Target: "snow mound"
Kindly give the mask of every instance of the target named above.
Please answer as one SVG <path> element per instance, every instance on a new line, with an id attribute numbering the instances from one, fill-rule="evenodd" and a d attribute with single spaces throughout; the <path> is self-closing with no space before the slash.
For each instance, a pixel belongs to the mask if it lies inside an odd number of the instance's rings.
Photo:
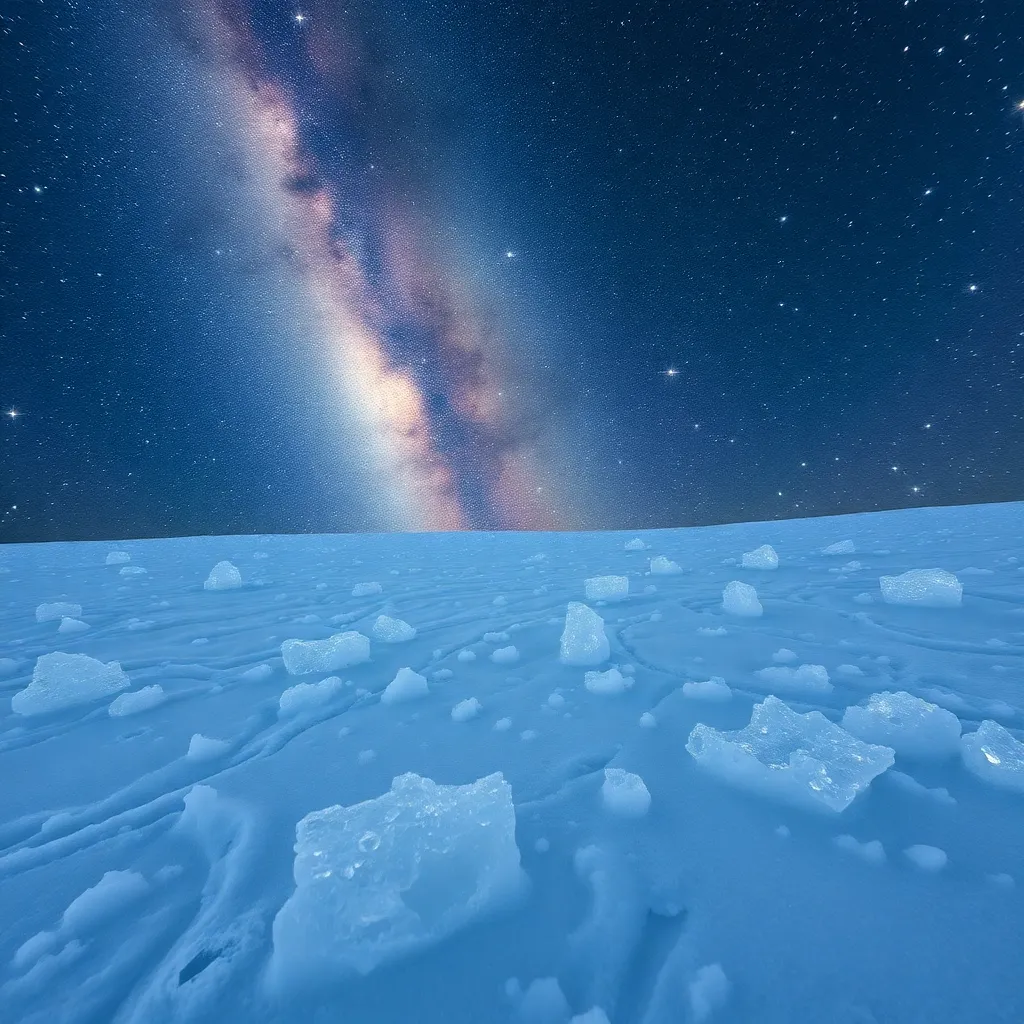
<path id="1" fill-rule="evenodd" d="M 907 693 L 886 691 L 871 695 L 865 706 L 854 706 L 846 708 L 841 725 L 849 732 L 867 742 L 892 747 L 897 755 L 915 758 L 941 758 L 955 755 L 960 747 L 961 723 L 952 712 Z"/>
<path id="2" fill-rule="evenodd" d="M 657 721 L 654 715 L 649 712 L 645 712 L 640 716 L 639 723 L 640 727 L 648 729 L 656 727 Z"/>
<path id="3" fill-rule="evenodd" d="M 757 617 L 763 615 L 763 608 L 760 602 L 755 588 L 740 581 L 730 581 L 723 590 L 722 601 L 723 610 L 729 614 L 748 617 Z"/>
<path id="4" fill-rule="evenodd" d="M 584 685 L 589 692 L 599 695 L 618 695 L 633 685 L 632 678 L 624 676 L 618 668 L 613 667 L 605 671 L 589 671 L 585 673 Z"/>
<path id="5" fill-rule="evenodd" d="M 650 573 L 654 575 L 670 575 L 682 573 L 682 568 L 675 562 L 664 556 L 658 556 L 650 560 Z"/>
<path id="6" fill-rule="evenodd" d="M 497 649 L 491 653 L 490 660 L 497 664 L 512 664 L 519 660 L 519 653 L 516 647 L 513 645 Z"/>
<path id="7" fill-rule="evenodd" d="M 883 601 L 889 604 L 900 605 L 915 605 L 929 607 L 955 607 L 961 605 L 963 587 L 955 575 L 941 569 L 919 569 L 909 571 L 897 576 L 881 576 L 879 582 Z"/>
<path id="8" fill-rule="evenodd" d="M 856 553 L 855 543 L 851 540 L 845 540 L 836 542 L 821 549 L 821 554 L 826 555 L 832 555 L 851 554 Z"/>
<path id="9" fill-rule="evenodd" d="M 603 805 L 609 812 L 620 817 L 637 818 L 645 816 L 650 808 L 651 796 L 643 780 L 640 776 L 618 768 L 605 768 L 601 794 Z"/>
<path id="10" fill-rule="evenodd" d="M 794 651 L 786 648 L 781 648 L 773 653 L 772 657 L 774 662 L 781 664 L 789 663 L 797 660 L 798 656 Z"/>
<path id="11" fill-rule="evenodd" d="M 347 631 L 319 641 L 285 640 L 280 647 L 286 671 L 293 675 L 335 671 L 368 661 L 370 657 L 370 641 L 366 636 L 354 631 Z"/>
<path id="12" fill-rule="evenodd" d="M 80 894 L 65 910 L 61 922 L 62 930 L 78 935 L 82 935 L 115 916 L 128 904 L 149 892 L 149 884 L 140 873 L 129 870 L 106 871 L 98 883 Z"/>
<path id="13" fill-rule="evenodd" d="M 299 683 L 284 690 L 279 699 L 279 715 L 295 714 L 314 709 L 327 703 L 344 690 L 344 683 L 338 676 L 331 676 L 317 683 Z"/>
<path id="14" fill-rule="evenodd" d="M 961 753 L 964 764 L 971 772 L 983 780 L 1000 787 L 1024 792 L 1024 744 L 1018 740 L 1003 726 L 993 720 L 984 720 L 975 732 L 963 735 L 961 742 Z"/>
<path id="15" fill-rule="evenodd" d="M 249 681 L 261 681 L 268 678 L 273 674 L 273 670 L 271 666 L 266 664 L 258 664 L 245 670 L 240 674 L 240 678 Z"/>
<path id="16" fill-rule="evenodd" d="M 476 697 L 472 697 L 458 703 L 452 708 L 451 717 L 455 722 L 465 722 L 477 716 L 483 708 L 480 702 Z"/>
<path id="17" fill-rule="evenodd" d="M 211 570 L 203 585 L 204 589 L 210 591 L 236 589 L 242 587 L 242 577 L 237 567 L 229 561 L 224 560 L 217 563 Z"/>
<path id="18" fill-rule="evenodd" d="M 134 692 L 120 694 L 111 703 L 108 708 L 108 714 L 112 717 L 123 717 L 147 711 L 163 703 L 166 699 L 166 695 L 162 687 L 158 684 L 153 684 Z"/>
<path id="19" fill-rule="evenodd" d="M 724 1005 L 727 1000 L 729 991 L 729 982 L 720 964 L 715 963 L 698 969 L 689 985 L 689 998 L 692 1021 L 696 1024 L 702 1024 Z"/>
<path id="20" fill-rule="evenodd" d="M 130 681 L 117 661 L 105 663 L 86 655 L 56 652 L 40 656 L 37 660 L 29 686 L 15 694 L 11 703 L 12 712 L 27 716 L 55 711 L 115 694 L 129 687 Z"/>
<path id="21" fill-rule="evenodd" d="M 685 682 L 682 687 L 682 692 L 685 698 L 706 701 L 726 701 L 731 699 L 733 694 L 731 689 L 722 677 L 716 676 L 704 681 L 693 681 Z"/>
<path id="22" fill-rule="evenodd" d="M 387 643 L 399 643 L 413 640 L 417 634 L 417 630 L 405 621 L 384 615 L 380 615 L 375 621 L 372 628 L 373 637 L 379 641 Z"/>
<path id="23" fill-rule="evenodd" d="M 786 690 L 796 693 L 827 693 L 833 690 L 827 670 L 824 666 L 817 664 L 803 664 L 796 668 L 780 665 L 767 667 L 754 672 L 757 678 L 775 688 Z"/>
<path id="24" fill-rule="evenodd" d="M 464 649 L 459 651 L 457 656 L 457 660 L 464 663 L 475 661 L 477 656 L 475 652 L 469 649 Z"/>
<path id="25" fill-rule="evenodd" d="M 600 616 L 586 605 L 578 602 L 569 602 L 565 623 L 560 643 L 560 661 L 567 665 L 582 666 L 599 665 L 610 657 L 610 646 L 604 628 L 604 621 Z"/>
<path id="26" fill-rule="evenodd" d="M 629 587 L 628 577 L 610 575 L 585 579 L 585 598 L 590 601 L 603 600 L 620 600 L 628 597 Z"/>
<path id="27" fill-rule="evenodd" d="M 147 574 L 147 570 L 141 566 L 129 565 L 124 565 L 119 571 L 119 575 L 123 577 L 131 577 L 145 575 Z"/>
<path id="28" fill-rule="evenodd" d="M 947 854 L 941 849 L 930 845 L 919 844 L 910 846 L 903 851 L 908 860 L 921 870 L 931 873 L 936 873 L 942 870 L 948 863 Z"/>
<path id="29" fill-rule="evenodd" d="M 749 725 L 735 732 L 720 732 L 702 723 L 693 728 L 685 748 L 701 767 L 738 787 L 817 810 L 842 812 L 871 781 L 894 763 L 894 752 L 888 747 L 866 744 L 815 711 L 799 715 L 773 695 L 753 707 Z"/>
<path id="30" fill-rule="evenodd" d="M 349 807 L 335 806 L 307 814 L 297 825 L 293 875 L 296 888 L 273 920 L 272 981 L 285 990 L 308 980 L 332 980 L 348 974 L 366 975 L 380 965 L 438 943 L 519 894 L 524 882 L 515 835 L 516 822 L 511 787 L 498 772 L 466 785 L 441 785 L 409 772 L 394 779 L 389 793 Z"/>
<path id="31" fill-rule="evenodd" d="M 647 546 L 641 538 L 638 537 L 624 543 L 624 550 L 631 551 L 635 551 L 646 550 Z"/>
<path id="32" fill-rule="evenodd" d="M 110 551 L 105 559 L 105 565 L 118 565 L 127 563 L 131 561 L 131 556 L 128 552 L 122 551 Z"/>
<path id="33" fill-rule="evenodd" d="M 857 857 L 869 864 L 879 865 L 887 861 L 883 845 L 877 840 L 873 840 L 862 843 L 852 836 L 844 834 L 835 837 L 834 844 L 841 850 Z"/>
<path id="34" fill-rule="evenodd" d="M 741 563 L 743 568 L 748 568 L 766 570 L 773 570 L 778 568 L 779 560 L 775 550 L 771 545 L 765 544 L 754 550 L 743 553 Z"/>
<path id="35" fill-rule="evenodd" d="M 63 617 L 80 618 L 82 614 L 82 605 L 65 602 L 53 602 L 39 604 L 35 611 L 35 618 L 38 623 L 61 620 Z"/>
<path id="36" fill-rule="evenodd" d="M 209 737 L 196 732 L 191 738 L 188 750 L 186 755 L 189 760 L 198 761 L 210 760 L 225 754 L 231 745 L 227 741 Z"/>
<path id="37" fill-rule="evenodd" d="M 399 669 L 395 676 L 382 693 L 380 699 L 382 704 L 395 704 L 419 698 L 425 696 L 430 692 L 426 678 L 408 667 L 404 667 Z"/>
<path id="38" fill-rule="evenodd" d="M 89 625 L 80 619 L 68 617 L 63 617 L 57 631 L 58 633 L 65 634 L 83 632 L 89 629 Z"/>
<path id="39" fill-rule="evenodd" d="M 382 585 L 378 582 L 367 582 L 355 584 L 351 592 L 351 597 L 362 597 L 374 595 L 382 593 Z"/>

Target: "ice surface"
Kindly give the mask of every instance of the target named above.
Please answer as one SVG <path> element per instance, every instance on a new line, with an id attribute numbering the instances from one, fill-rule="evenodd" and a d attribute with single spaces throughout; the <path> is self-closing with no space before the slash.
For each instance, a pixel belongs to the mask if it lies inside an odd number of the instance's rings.
<path id="1" fill-rule="evenodd" d="M 772 657 L 774 661 L 780 664 L 786 664 L 797 660 L 799 656 L 793 651 L 786 648 L 781 648 L 773 653 Z"/>
<path id="2" fill-rule="evenodd" d="M 758 679 L 767 683 L 774 689 L 795 693 L 827 693 L 833 690 L 827 670 L 824 666 L 816 664 L 803 664 L 796 668 L 783 665 L 771 666 L 758 670 L 755 674 Z"/>
<path id="3" fill-rule="evenodd" d="M 643 780 L 640 776 L 618 768 L 605 768 L 601 794 L 603 805 L 611 813 L 620 817 L 637 818 L 645 816 L 650 808 L 651 796 Z"/>
<path id="4" fill-rule="evenodd" d="M 137 714 L 151 709 L 163 703 L 166 699 L 166 695 L 162 687 L 158 684 L 152 684 L 134 692 L 122 693 L 113 700 L 108 708 L 109 715 L 113 717 L 122 717 Z"/>
<path id="5" fill-rule="evenodd" d="M 525 882 L 515 835 L 516 821 L 511 788 L 499 772 L 466 785 L 441 785 L 411 772 L 394 778 L 389 793 L 348 807 L 338 805 L 308 814 L 296 826 L 294 873 L 295 889 L 274 919 L 271 972 L 275 985 L 287 989 L 307 979 L 328 980 L 352 973 L 363 975 L 414 950 L 433 945 L 516 896 Z"/>
<path id="6" fill-rule="evenodd" d="M 592 670 L 585 673 L 584 685 L 587 690 L 598 695 L 613 695 L 620 694 L 633 685 L 633 679 L 624 676 L 618 668 L 613 667 L 605 671 Z"/>
<path id="7" fill-rule="evenodd" d="M 604 630 L 604 619 L 583 603 L 569 602 L 565 623 L 560 643 L 560 659 L 563 664 L 578 666 L 600 665 L 610 657 L 610 645 Z"/>
<path id="8" fill-rule="evenodd" d="M 354 630 L 333 635 L 323 640 L 306 641 L 295 639 L 284 640 L 280 648 L 285 667 L 290 674 L 297 675 L 319 672 L 330 672 L 360 664 L 370 659 L 370 640 Z"/>
<path id="9" fill-rule="evenodd" d="M 43 622 L 60 620 L 64 617 L 80 618 L 82 614 L 82 605 L 64 602 L 54 602 L 37 605 L 35 612 L 36 622 Z"/>
<path id="10" fill-rule="evenodd" d="M 843 715 L 842 726 L 849 732 L 867 742 L 889 746 L 901 757 L 920 758 L 941 758 L 955 755 L 960 749 L 961 724 L 957 716 L 946 710 L 903 691 L 893 692 L 886 691 L 870 695 L 865 706 L 848 707 Z"/>
<path id="11" fill-rule="evenodd" d="M 729 991 L 729 982 L 721 965 L 716 963 L 699 968 L 689 986 L 690 1007 L 693 1024 L 700 1024 L 711 1019 L 714 1014 L 726 1004 Z"/>
<path id="12" fill-rule="evenodd" d="M 592 1007 L 591 1009 L 582 1014 L 577 1015 L 571 1018 L 569 1024 L 610 1024 L 609 1018 L 601 1007 Z"/>
<path id="13" fill-rule="evenodd" d="M 962 759 L 966 767 L 981 779 L 994 785 L 1024 793 L 1024 744 L 1013 736 L 1005 727 L 992 720 L 984 720 L 975 732 L 963 735 L 961 742 Z"/>
<path id="14" fill-rule="evenodd" d="M 147 574 L 147 570 L 143 567 L 134 565 L 124 565 L 119 571 L 119 575 L 123 577 L 136 577 Z"/>
<path id="15" fill-rule="evenodd" d="M 372 628 L 373 639 L 387 643 L 399 643 L 409 641 L 415 638 L 417 630 L 405 621 L 384 615 L 380 615 L 375 621 Z"/>
<path id="16" fill-rule="evenodd" d="M 664 556 L 658 556 L 650 560 L 650 573 L 653 575 L 672 575 L 682 573 L 682 568 L 677 563 Z"/>
<path id="17" fill-rule="evenodd" d="M 744 568 L 767 570 L 777 569 L 779 564 L 778 556 L 772 545 L 764 544 L 759 547 L 743 554 L 741 563 Z"/>
<path id="18" fill-rule="evenodd" d="M 881 576 L 879 582 L 883 600 L 887 603 L 897 605 L 917 605 L 927 607 L 951 607 L 960 606 L 962 599 L 962 585 L 954 574 L 938 568 L 912 570 L 897 576 Z"/>
<path id="19" fill-rule="evenodd" d="M 645 712 L 640 716 L 639 723 L 640 726 L 648 729 L 656 727 L 657 723 L 656 717 L 651 712 Z"/>
<path id="20" fill-rule="evenodd" d="M 750 724 L 736 732 L 720 732 L 702 723 L 693 728 L 685 748 L 703 768 L 734 785 L 778 799 L 820 810 L 841 812 L 880 774 L 894 763 L 894 752 L 888 747 L 865 744 L 815 711 L 799 715 L 773 695 L 753 707 Z"/>
<path id="21" fill-rule="evenodd" d="M 87 655 L 56 652 L 42 655 L 37 659 L 30 685 L 13 696 L 11 706 L 15 713 L 28 716 L 52 712 L 112 695 L 131 686 L 129 679 L 117 661 L 104 663 Z"/>
<path id="22" fill-rule="evenodd" d="M 749 617 L 760 617 L 763 613 L 763 608 L 760 602 L 755 588 L 740 581 L 732 581 L 727 584 L 722 593 L 722 608 L 726 613 L 738 616 Z"/>
<path id="23" fill-rule="evenodd" d="M 315 709 L 331 701 L 344 690 L 344 681 L 337 676 L 328 678 L 316 683 L 299 683 L 286 689 L 279 698 L 279 714 L 283 715 L 296 714 Z"/>
<path id="24" fill-rule="evenodd" d="M 61 922 L 62 930 L 71 934 L 84 935 L 111 917 L 123 910 L 124 906 L 144 896 L 149 890 L 149 885 L 144 877 L 137 872 L 129 870 L 112 870 L 106 872 L 97 884 L 83 892 L 65 909 Z"/>
<path id="25" fill-rule="evenodd" d="M 732 691 L 723 678 L 716 676 L 704 681 L 691 681 L 683 683 L 682 690 L 685 697 L 692 699 L 706 701 L 726 701 L 732 698 Z"/>
<path id="26" fill-rule="evenodd" d="M 404 667 L 399 669 L 395 676 L 382 693 L 380 699 L 383 704 L 395 704 L 417 699 L 428 695 L 429 687 L 426 678 L 408 667 Z"/>
<path id="27" fill-rule="evenodd" d="M 214 591 L 240 588 L 243 582 L 240 571 L 234 564 L 227 560 L 223 560 L 214 565 L 203 585 L 205 590 Z"/>
<path id="28" fill-rule="evenodd" d="M 609 575 L 585 579 L 585 596 L 588 601 L 607 600 L 620 600 L 628 597 L 629 589 L 629 577 Z"/>
<path id="29" fill-rule="evenodd" d="M 480 701 L 476 697 L 472 697 L 459 702 L 453 707 L 451 713 L 451 718 L 457 722 L 465 722 L 477 716 L 482 709 Z"/>
<path id="30" fill-rule="evenodd" d="M 948 863 L 947 854 L 941 849 L 933 846 L 918 844 L 904 850 L 904 854 L 910 862 L 923 871 L 934 873 L 941 871 Z"/>
<path id="31" fill-rule="evenodd" d="M 572 1011 L 556 978 L 551 977 L 533 979 L 525 992 L 520 995 L 515 1017 L 516 1024 L 564 1024 Z"/>

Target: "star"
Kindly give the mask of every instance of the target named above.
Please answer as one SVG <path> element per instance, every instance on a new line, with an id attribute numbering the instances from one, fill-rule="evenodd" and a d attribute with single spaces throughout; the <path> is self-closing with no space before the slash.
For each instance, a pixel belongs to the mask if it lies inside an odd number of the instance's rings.
<path id="1" fill-rule="evenodd" d="M 301 12 L 298 12 L 293 15 L 295 23 L 301 25 L 307 20 L 306 15 Z"/>
<path id="2" fill-rule="evenodd" d="M 783 215 L 779 217 L 780 223 L 786 223 L 788 219 L 788 215 Z"/>
<path id="3" fill-rule="evenodd" d="M 20 415 L 17 410 L 13 408 L 7 411 L 8 418 L 15 419 Z"/>
<path id="4" fill-rule="evenodd" d="M 513 251 L 509 250 L 505 252 L 505 257 L 508 259 L 514 259 L 517 254 Z"/>
<path id="5" fill-rule="evenodd" d="M 968 285 L 968 291 L 972 293 L 976 293 L 979 289 L 979 285 L 972 283 Z"/>
<path id="6" fill-rule="evenodd" d="M 678 375 L 679 371 L 674 367 L 662 371 L 662 374 L 669 377 L 673 377 Z"/>

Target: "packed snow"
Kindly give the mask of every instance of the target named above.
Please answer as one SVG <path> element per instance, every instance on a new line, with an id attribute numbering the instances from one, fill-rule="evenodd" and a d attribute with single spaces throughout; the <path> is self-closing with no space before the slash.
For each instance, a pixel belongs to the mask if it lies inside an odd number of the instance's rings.
<path id="1" fill-rule="evenodd" d="M 4 547 L 0 603 L 0 1018 L 21 1024 L 224 1024 L 298 1024 L 339 1019 L 354 1024 L 791 1024 L 795 1021 L 905 1024 L 1024 1020 L 1018 953 L 1024 912 L 1024 505 L 1000 505 L 638 533 L 573 533 L 237 537 Z M 236 566 L 242 586 L 205 588 L 218 565 Z M 770 540 L 779 564 L 741 564 Z M 686 571 L 652 573 L 654 555 Z"/>

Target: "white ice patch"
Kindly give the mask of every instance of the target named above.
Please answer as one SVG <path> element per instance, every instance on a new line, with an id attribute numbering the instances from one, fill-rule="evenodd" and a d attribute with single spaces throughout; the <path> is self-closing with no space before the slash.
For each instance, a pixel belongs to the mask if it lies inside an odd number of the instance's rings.
<path id="1" fill-rule="evenodd" d="M 786 648 L 781 648 L 773 653 L 772 657 L 774 662 L 781 664 L 787 664 L 795 661 L 799 658 L 794 651 Z"/>
<path id="2" fill-rule="evenodd" d="M 40 656 L 37 660 L 30 685 L 13 696 L 11 704 L 12 712 L 26 716 L 51 712 L 116 694 L 132 685 L 117 661 L 104 663 L 86 655 L 55 652 Z"/>
<path id="3" fill-rule="evenodd" d="M 211 570 L 203 585 L 205 590 L 214 591 L 236 589 L 242 587 L 242 577 L 237 567 L 229 561 L 224 560 L 217 563 Z"/>
<path id="4" fill-rule="evenodd" d="M 246 681 L 261 681 L 268 678 L 273 674 L 273 670 L 271 666 L 266 664 L 258 664 L 243 671 L 239 676 Z"/>
<path id="5" fill-rule="evenodd" d="M 37 622 L 57 621 L 65 617 L 80 618 L 82 614 L 82 605 L 65 602 L 53 602 L 51 603 L 42 603 L 36 607 L 35 616 Z"/>
<path id="6" fill-rule="evenodd" d="M 726 613 L 743 617 L 760 617 L 763 613 L 763 608 L 754 587 L 740 581 L 730 581 L 723 590 L 722 599 L 722 608 Z"/>
<path id="7" fill-rule="evenodd" d="M 458 651 L 457 660 L 464 663 L 476 660 L 477 656 L 475 652 L 469 649 L 465 649 Z"/>
<path id="8" fill-rule="evenodd" d="M 410 641 L 417 635 L 417 630 L 405 621 L 384 615 L 380 615 L 375 621 L 371 631 L 374 639 L 387 643 L 398 643 Z"/>
<path id="9" fill-rule="evenodd" d="M 722 967 L 716 963 L 698 969 L 689 985 L 689 998 L 692 1021 L 696 1024 L 705 1024 L 727 1001 L 730 986 Z"/>
<path id="10" fill-rule="evenodd" d="M 588 601 L 603 600 L 607 601 L 620 600 L 628 597 L 629 589 L 629 577 L 609 575 L 585 579 L 585 596 Z"/>
<path id="11" fill-rule="evenodd" d="M 395 676 L 381 694 L 380 701 L 384 704 L 395 704 L 417 699 L 428 695 L 429 687 L 426 678 L 408 667 L 404 667 L 399 669 Z"/>
<path id="12" fill-rule="evenodd" d="M 456 722 L 466 722 L 477 716 L 482 711 L 482 706 L 479 700 L 475 697 L 471 697 L 458 703 L 452 708 L 451 715 L 452 720 Z"/>
<path id="13" fill-rule="evenodd" d="M 63 617 L 59 626 L 57 632 L 61 634 L 77 633 L 86 631 L 90 628 L 88 624 L 80 619 L 68 617 Z"/>
<path id="14" fill-rule="evenodd" d="M 195 733 L 191 738 L 186 756 L 189 760 L 198 761 L 212 760 L 225 754 L 230 749 L 230 744 L 224 740 L 208 737 L 200 733 Z"/>
<path id="15" fill-rule="evenodd" d="M 936 873 L 944 869 L 949 861 L 947 855 L 942 849 L 929 845 L 920 844 L 911 846 L 904 850 L 904 854 L 908 860 L 921 870 L 931 873 Z"/>
<path id="16" fill-rule="evenodd" d="M 366 582 L 356 584 L 351 591 L 351 596 L 356 598 L 374 595 L 382 593 L 382 585 L 378 582 Z"/>
<path id="17" fill-rule="evenodd" d="M 347 974 L 364 975 L 415 950 L 430 947 L 510 900 L 521 891 L 525 880 L 515 839 L 515 814 L 510 787 L 499 772 L 464 786 L 445 786 L 409 772 L 394 779 L 389 793 L 349 807 L 335 806 L 307 814 L 297 825 L 293 876 L 296 888 L 274 919 L 271 982 L 281 990 L 318 980 L 329 982 Z"/>
<path id="18" fill-rule="evenodd" d="M 701 767 L 735 786 L 814 809 L 841 812 L 880 774 L 893 764 L 895 754 L 890 748 L 863 743 L 816 711 L 799 715 L 773 695 L 753 707 L 750 724 L 735 732 L 720 732 L 702 723 L 693 728 L 685 748 Z"/>
<path id="19" fill-rule="evenodd" d="M 299 683 L 284 690 L 279 699 L 279 715 L 284 716 L 316 709 L 331 701 L 344 690 L 344 683 L 339 677 L 333 676 L 316 683 Z"/>
<path id="20" fill-rule="evenodd" d="M 280 647 L 286 671 L 294 675 L 335 671 L 368 661 L 370 657 L 370 639 L 354 630 L 333 635 L 323 640 L 306 641 L 295 639 L 285 640 Z"/>
<path id="21" fill-rule="evenodd" d="M 639 723 L 640 727 L 647 729 L 655 728 L 657 724 L 657 720 L 653 714 L 649 712 L 645 712 L 640 716 Z"/>
<path id="22" fill-rule="evenodd" d="M 852 554 L 856 552 L 855 543 L 851 540 L 843 540 L 827 546 L 821 549 L 821 554 L 826 555 L 833 555 Z"/>
<path id="23" fill-rule="evenodd" d="M 726 684 L 724 678 L 716 676 L 704 681 L 691 681 L 683 683 L 682 690 L 684 697 L 696 700 L 715 702 L 729 701 L 733 695 L 731 688 Z"/>
<path id="24" fill-rule="evenodd" d="M 514 646 L 507 646 L 502 648 L 497 649 L 491 653 L 490 660 L 497 664 L 512 664 L 519 660 L 519 654 L 518 649 Z"/>
<path id="25" fill-rule="evenodd" d="M 599 695 L 618 695 L 634 684 L 632 678 L 623 676 L 618 668 L 613 667 L 605 671 L 589 671 L 585 673 L 584 685 L 589 692 Z"/>
<path id="26" fill-rule="evenodd" d="M 560 644 L 560 661 L 567 665 L 582 666 L 599 665 L 610 657 L 610 645 L 604 630 L 604 619 L 583 603 L 569 602 L 565 622 Z"/>
<path id="27" fill-rule="evenodd" d="M 624 543 L 624 549 L 628 551 L 638 551 L 647 549 L 647 544 L 640 538 L 638 537 Z"/>
<path id="28" fill-rule="evenodd" d="M 619 817 L 636 818 L 645 816 L 650 808 L 651 796 L 643 780 L 640 776 L 618 768 L 605 768 L 601 794 L 603 805 L 611 813 Z"/>
<path id="29" fill-rule="evenodd" d="M 887 860 L 883 845 L 877 839 L 861 843 L 853 835 L 837 835 L 833 841 L 837 848 L 856 857 L 870 864 L 877 865 L 882 864 Z"/>
<path id="30" fill-rule="evenodd" d="M 121 717 L 133 715 L 149 710 L 162 704 L 166 699 L 166 695 L 162 687 L 158 683 L 141 688 L 139 691 L 121 694 L 112 701 L 108 708 L 108 714 L 112 717 Z"/>
<path id="31" fill-rule="evenodd" d="M 816 664 L 803 664 L 795 668 L 783 665 L 770 666 L 756 671 L 755 676 L 760 680 L 769 684 L 772 688 L 797 693 L 827 693 L 833 690 L 827 670 L 824 666 Z"/>
<path id="32" fill-rule="evenodd" d="M 971 772 L 983 780 L 999 787 L 1024 792 L 1024 744 L 1018 740 L 1003 726 L 992 720 L 984 720 L 975 732 L 963 735 L 961 742 L 961 753 L 964 764 Z"/>
<path id="33" fill-rule="evenodd" d="M 653 575 L 673 575 L 681 573 L 683 571 L 680 565 L 664 556 L 658 556 L 650 560 L 650 573 Z"/>
<path id="34" fill-rule="evenodd" d="M 741 566 L 745 568 L 764 570 L 773 570 L 778 568 L 779 562 L 778 555 L 771 545 L 765 544 L 742 555 Z"/>
<path id="35" fill-rule="evenodd" d="M 938 568 L 912 570 L 897 576 L 882 576 L 879 581 L 882 598 L 887 604 L 902 605 L 915 605 L 929 607 L 954 607 L 961 606 L 963 587 L 955 575 Z"/>
<path id="36" fill-rule="evenodd" d="M 123 577 L 136 577 L 147 574 L 147 570 L 141 566 L 129 565 L 124 565 L 119 571 L 119 575 Z"/>
<path id="37" fill-rule="evenodd" d="M 854 706 L 846 708 L 841 725 L 849 732 L 867 742 L 892 747 L 898 756 L 922 759 L 938 759 L 955 755 L 960 747 L 961 723 L 954 713 L 905 692 L 877 692 L 870 696 L 865 707 Z"/>
<path id="38" fill-rule="evenodd" d="M 131 562 L 131 555 L 127 552 L 119 550 L 115 550 L 108 553 L 105 559 L 105 565 L 119 565 Z"/>

